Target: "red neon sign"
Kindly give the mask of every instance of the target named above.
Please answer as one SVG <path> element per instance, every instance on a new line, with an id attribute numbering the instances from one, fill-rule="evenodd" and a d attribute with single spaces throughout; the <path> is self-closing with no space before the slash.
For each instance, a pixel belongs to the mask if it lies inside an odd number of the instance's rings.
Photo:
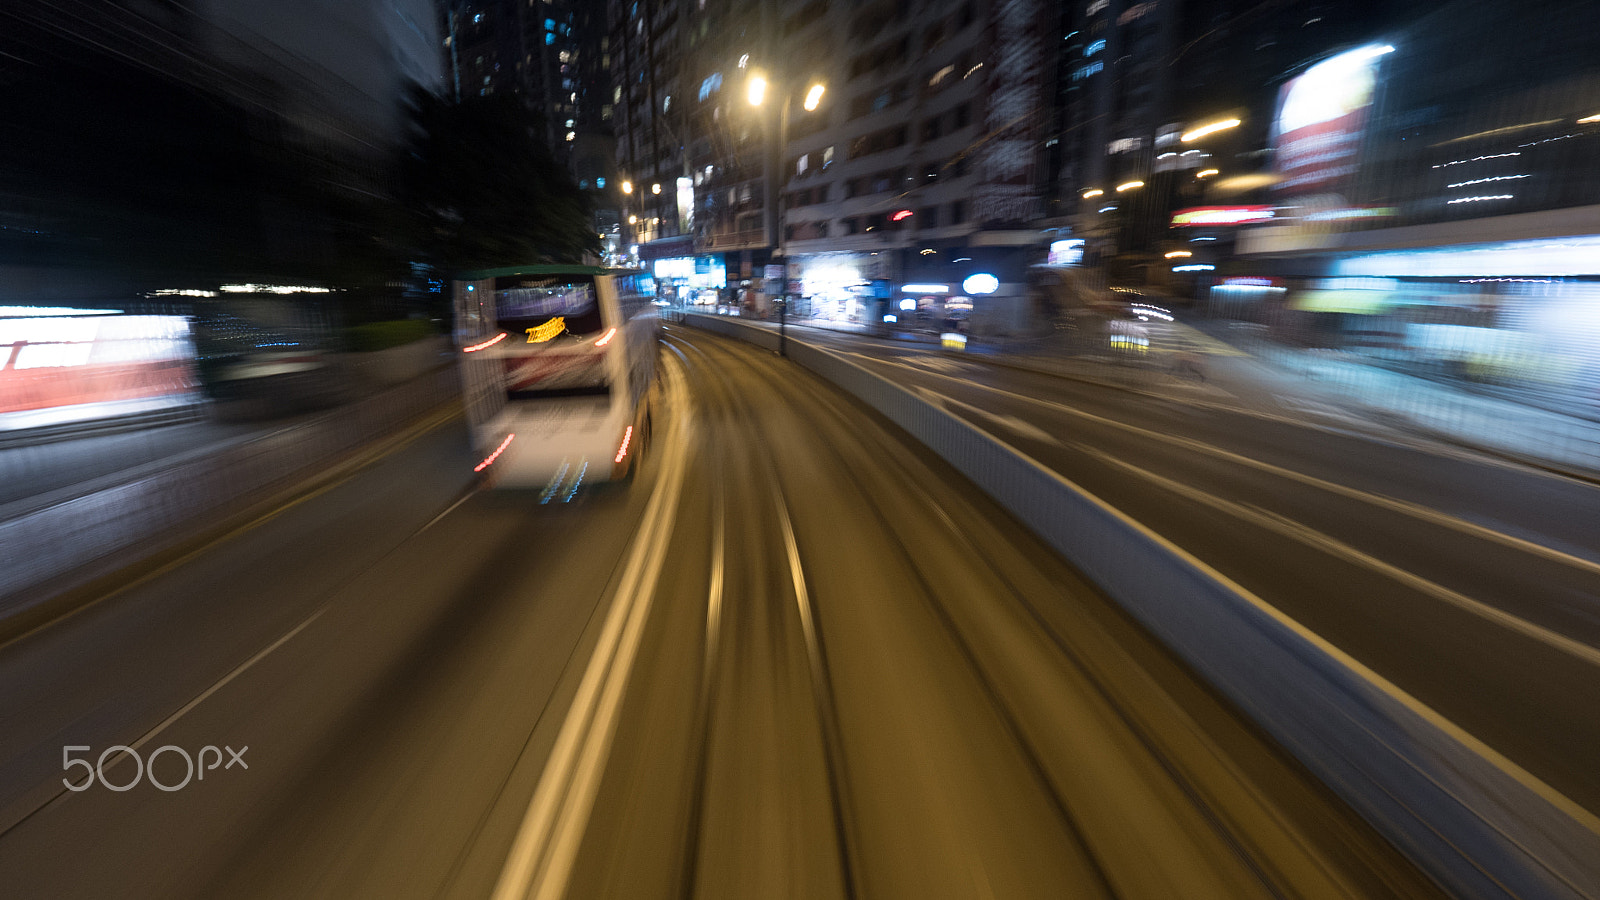
<path id="1" fill-rule="evenodd" d="M 1173 226 L 1235 225 L 1269 220 L 1275 217 L 1273 207 L 1261 205 L 1249 206 L 1225 206 L 1192 208 L 1180 210 L 1173 215 L 1171 222 Z"/>

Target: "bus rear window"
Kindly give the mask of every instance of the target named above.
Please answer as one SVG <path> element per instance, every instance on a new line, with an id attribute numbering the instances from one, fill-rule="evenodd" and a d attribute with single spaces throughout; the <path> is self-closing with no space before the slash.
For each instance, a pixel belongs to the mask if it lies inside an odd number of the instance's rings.
<path id="1" fill-rule="evenodd" d="M 512 276 L 496 279 L 494 292 L 497 321 L 502 329 L 514 333 L 532 328 L 541 329 L 560 318 L 565 333 L 582 336 L 599 333 L 602 329 L 602 322 L 593 279 L 580 276 Z"/>

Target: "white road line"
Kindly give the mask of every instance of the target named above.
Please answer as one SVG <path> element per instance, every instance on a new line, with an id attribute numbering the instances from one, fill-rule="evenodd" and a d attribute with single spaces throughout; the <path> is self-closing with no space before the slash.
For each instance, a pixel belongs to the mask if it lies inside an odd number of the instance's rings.
<path id="1" fill-rule="evenodd" d="M 1021 435 L 1039 442 L 1062 446 L 1062 442 L 1039 427 L 1016 416 L 999 414 L 947 396 L 917 385 L 912 385 L 911 389 L 925 401 L 945 408 L 956 407 L 969 414 L 985 418 Z"/>
<path id="2" fill-rule="evenodd" d="M 668 357 L 671 377 L 665 379 L 674 413 L 662 448 L 661 475 L 644 513 L 599 638 L 493 892 L 493 900 L 520 900 L 530 897 L 553 900 L 564 895 L 608 757 L 626 687 L 671 538 L 686 473 L 691 427 L 683 366 Z"/>
<path id="3" fill-rule="evenodd" d="M 1600 562 L 1581 557 L 1532 541 L 1504 533 L 1418 504 L 1365 491 L 1272 464 L 1193 439 L 1155 431 L 1094 414 L 1062 404 L 917 368 L 911 368 L 920 374 L 943 378 L 1111 427 L 1174 446 L 1202 453 L 1399 513 L 1470 536 L 1490 541 L 1592 574 L 1600 574 Z"/>
<path id="4" fill-rule="evenodd" d="M 819 642 L 795 535 L 780 486 L 774 476 L 773 485 L 774 500 L 783 537 L 804 638 L 814 680 L 820 679 L 823 671 Z"/>
<path id="5" fill-rule="evenodd" d="M 713 668 L 719 652 L 725 572 L 725 527 L 726 513 L 723 494 L 719 487 L 713 500 L 715 504 L 712 554 L 710 566 L 710 585 L 708 593 L 704 658 L 702 678 L 702 690 L 708 692 L 713 680 Z"/>
<path id="6" fill-rule="evenodd" d="M 1193 486 L 1165 477 L 1122 460 L 1109 453 L 1083 445 L 1076 445 L 1076 449 L 1161 486 L 1175 493 L 1294 539 L 1327 553 L 1371 570 L 1488 621 L 1516 632 L 1593 665 L 1600 666 L 1600 650 L 1485 603 L 1464 595 L 1379 559 L 1310 527 L 1262 509 L 1215 496 Z"/>

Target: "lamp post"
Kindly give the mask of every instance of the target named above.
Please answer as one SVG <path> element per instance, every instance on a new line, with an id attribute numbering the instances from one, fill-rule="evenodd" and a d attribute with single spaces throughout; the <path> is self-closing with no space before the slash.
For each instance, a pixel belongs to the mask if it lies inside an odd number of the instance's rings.
<path id="1" fill-rule="evenodd" d="M 780 356 L 786 356 L 786 323 L 789 298 L 786 240 L 781 212 L 782 185 L 787 179 L 783 163 L 783 156 L 787 146 L 793 96 L 791 91 L 785 90 L 782 104 L 779 108 L 777 131 L 772 150 L 768 153 L 764 217 L 767 223 L 768 239 L 782 268 L 779 313 L 780 335 L 779 350 Z M 753 74 L 746 85 L 747 99 L 750 104 L 757 107 L 764 105 L 768 86 L 767 78 L 759 74 Z M 808 89 L 802 105 L 805 111 L 813 112 L 818 108 L 827 86 L 814 82 Z"/>

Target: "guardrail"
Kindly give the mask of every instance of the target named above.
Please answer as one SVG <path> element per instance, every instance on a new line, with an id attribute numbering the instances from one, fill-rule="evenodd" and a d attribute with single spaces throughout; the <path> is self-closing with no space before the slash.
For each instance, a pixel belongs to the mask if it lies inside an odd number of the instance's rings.
<path id="1" fill-rule="evenodd" d="M 840 355 L 790 336 L 788 357 L 867 403 L 941 456 L 1022 521 L 1172 648 L 1452 894 L 1472 898 L 1600 898 L 1600 822 L 1365 667 L 1197 559 L 1025 454 Z M 775 350 L 778 335 L 732 320 L 690 314 L 685 323 Z"/>
<path id="2" fill-rule="evenodd" d="M 378 438 L 392 434 L 429 409 L 437 408 L 459 396 L 459 380 L 454 366 L 447 366 L 405 384 L 326 412 L 312 419 L 200 455 L 130 480 L 0 522 L 0 548 L 4 548 L 5 563 L 0 572 L 0 633 L 5 633 L 64 593 L 107 574 L 139 557 L 176 544 L 227 512 L 291 486 Z"/>

